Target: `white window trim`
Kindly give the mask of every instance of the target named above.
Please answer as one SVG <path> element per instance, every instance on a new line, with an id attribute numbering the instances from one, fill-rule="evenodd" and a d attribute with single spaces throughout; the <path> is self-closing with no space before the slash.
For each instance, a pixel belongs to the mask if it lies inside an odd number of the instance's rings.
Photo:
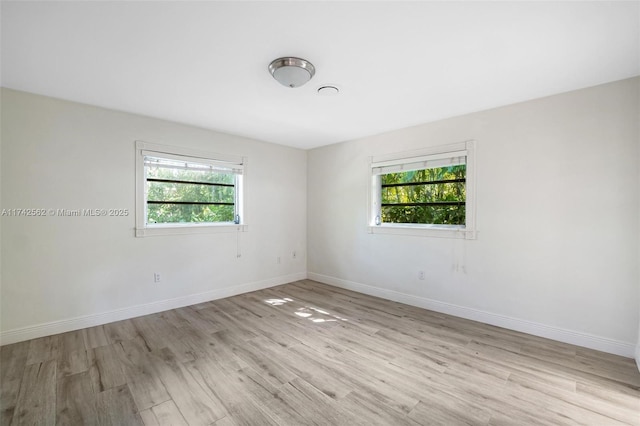
<path id="1" fill-rule="evenodd" d="M 445 238 L 476 239 L 477 235 L 476 224 L 476 144 L 474 140 L 398 153 L 388 154 L 370 157 L 367 178 L 370 183 L 368 187 L 368 207 L 367 214 L 368 232 L 372 234 L 387 234 Z M 380 184 L 380 175 L 376 175 L 373 171 L 374 165 L 389 164 L 396 162 L 407 162 L 411 159 L 417 159 L 424 160 L 424 157 L 458 154 L 463 151 L 466 156 L 466 192 L 465 215 L 465 225 L 404 224 L 383 223 L 379 225 L 375 225 L 375 218 L 380 210 L 379 188 Z"/>
<path id="2" fill-rule="evenodd" d="M 136 237 L 140 237 L 164 235 L 199 234 L 239 232 L 248 231 L 245 200 L 247 182 L 246 178 L 248 161 L 246 157 L 221 154 L 187 148 L 177 147 L 146 142 L 137 140 L 135 144 L 136 184 L 136 228 L 135 233 Z M 236 191 L 236 199 L 239 204 L 241 224 L 227 223 L 185 224 L 155 224 L 151 226 L 146 224 L 145 209 L 145 184 L 144 157 L 151 154 L 164 155 L 175 155 L 193 157 L 194 161 L 201 160 L 208 162 L 242 163 L 243 167 L 242 180 Z"/>

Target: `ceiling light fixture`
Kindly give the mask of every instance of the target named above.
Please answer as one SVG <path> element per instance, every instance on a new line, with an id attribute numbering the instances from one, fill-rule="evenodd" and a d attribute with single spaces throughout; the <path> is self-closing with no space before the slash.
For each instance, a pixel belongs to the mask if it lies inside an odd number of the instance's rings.
<path id="1" fill-rule="evenodd" d="M 309 81 L 315 75 L 315 68 L 310 62 L 304 59 L 293 57 L 282 57 L 271 62 L 268 68 L 274 79 L 283 85 L 292 88 L 300 87 Z"/>

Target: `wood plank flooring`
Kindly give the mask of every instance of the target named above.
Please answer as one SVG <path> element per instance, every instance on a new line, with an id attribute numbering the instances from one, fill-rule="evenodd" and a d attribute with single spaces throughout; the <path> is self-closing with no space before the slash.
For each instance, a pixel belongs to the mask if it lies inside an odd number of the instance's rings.
<path id="1" fill-rule="evenodd" d="M 306 280 L 264 290 L 120 322 L 4 346 L 0 351 L 0 424 L 9 425 L 334 425 L 640 425 L 640 374 L 632 360 L 469 321 L 336 288 Z"/>

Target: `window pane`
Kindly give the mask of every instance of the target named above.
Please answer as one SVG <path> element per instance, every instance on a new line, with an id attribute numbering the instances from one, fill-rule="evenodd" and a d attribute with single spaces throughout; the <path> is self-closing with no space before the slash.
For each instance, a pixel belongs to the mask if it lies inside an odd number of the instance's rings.
<path id="1" fill-rule="evenodd" d="M 146 177 L 147 223 L 200 223 L 233 222 L 235 218 L 235 189 L 236 175 L 229 170 L 205 164 L 200 164 L 164 158 L 146 157 Z"/>
<path id="2" fill-rule="evenodd" d="M 448 224 L 453 225 L 465 225 L 466 177 L 466 165 L 452 166 L 393 173 L 381 175 L 381 183 L 382 223 Z M 432 203 L 436 205 L 423 205 Z"/>
<path id="3" fill-rule="evenodd" d="M 221 205 L 187 205 L 165 204 L 148 204 L 148 223 L 191 223 L 214 222 L 233 222 L 234 218 L 234 206 Z"/>
<path id="4" fill-rule="evenodd" d="M 456 183 L 430 184 L 428 185 L 403 186 L 383 187 L 381 191 L 382 203 L 400 203 L 425 202 L 466 201 L 465 182 L 458 182 Z"/>
<path id="5" fill-rule="evenodd" d="M 178 165 L 174 166 L 175 168 L 166 165 L 161 167 L 151 166 L 146 166 L 147 174 L 147 178 L 155 178 L 193 182 L 206 182 L 211 183 L 234 184 L 234 174 L 221 172 L 217 170 L 209 168 L 208 166 L 203 166 L 186 163 L 182 163 L 182 166 Z M 184 164 L 200 167 L 200 169 L 185 169 Z"/>
<path id="6" fill-rule="evenodd" d="M 426 169 L 404 172 L 389 173 L 381 176 L 382 180 L 382 184 L 419 182 L 443 180 L 461 178 L 465 178 L 466 174 L 466 165 L 463 165 Z"/>
<path id="7" fill-rule="evenodd" d="M 460 225 L 465 225 L 465 205 L 460 206 L 382 206 L 382 223 L 410 223 L 433 224 Z"/>
<path id="8" fill-rule="evenodd" d="M 153 182 L 147 182 L 147 199 L 150 201 L 174 201 L 197 202 L 234 203 L 234 187 L 213 186 L 209 185 L 190 184 L 167 182 Z"/>

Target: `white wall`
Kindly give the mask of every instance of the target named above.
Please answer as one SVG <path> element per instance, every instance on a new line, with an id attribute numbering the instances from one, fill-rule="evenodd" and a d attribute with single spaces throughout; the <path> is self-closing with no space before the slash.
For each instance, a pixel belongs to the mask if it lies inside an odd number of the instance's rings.
<path id="1" fill-rule="evenodd" d="M 308 156 L 308 276 L 317 280 L 506 327 L 632 357 L 638 336 L 639 312 L 639 271 L 638 88 L 637 78 L 427 124 L 312 150 Z M 367 234 L 367 157 L 425 147 L 471 140 L 477 140 L 477 241 L 376 234 Z M 418 280 L 418 270 L 426 270 L 426 281 Z"/>
<path id="2" fill-rule="evenodd" d="M 638 335 L 635 352 L 635 358 L 638 369 L 640 372 L 640 319 L 639 317 L 638 331 Z M 638 148 L 638 163 L 640 166 L 640 107 L 637 112 L 638 140 L 637 138 Z M 638 178 L 639 182 L 638 189 L 638 211 L 640 212 L 640 167 L 638 167 Z M 640 274 L 639 272 L 638 281 L 639 301 L 640 302 Z M 640 84 L 637 87 L 637 96 L 640 101 Z M 640 225 L 638 228 L 638 240 L 640 243 Z M 638 253 L 638 265 L 640 265 L 640 247 Z M 638 311 L 640 312 L 640 304 L 639 302 Z M 640 214 L 639 215 L 639 221 L 640 219 Z"/>
<path id="3" fill-rule="evenodd" d="M 2 121 L 2 108 L 3 92 L 0 88 L 0 210 L 2 207 L 2 178 L 2 134 L 1 129 L 3 128 Z M 2 298 L 2 260 L 2 243 L 1 245 L 2 237 L 2 221 L 0 216 L 0 298 Z M 2 304 L 0 300 L 0 342 L 1 344 L 2 310 Z"/>
<path id="4" fill-rule="evenodd" d="M 20 340 L 175 307 L 304 278 L 306 269 L 306 151 L 299 150 L 173 123 L 15 91 L 2 89 L 1 207 L 5 209 L 22 208 L 71 209 L 94 208 L 125 208 L 132 213 L 127 217 L 2 217 L 2 268 L 1 327 L 3 344 Z M 248 232 L 199 235 L 181 235 L 134 238 L 135 178 L 135 140 L 165 144 L 249 157 L 249 163 L 246 179 Z M 153 284 L 153 272 L 161 272 L 162 282 Z M 297 260 L 290 257 L 293 250 L 298 252 Z M 240 244 L 241 258 L 235 257 Z"/>

